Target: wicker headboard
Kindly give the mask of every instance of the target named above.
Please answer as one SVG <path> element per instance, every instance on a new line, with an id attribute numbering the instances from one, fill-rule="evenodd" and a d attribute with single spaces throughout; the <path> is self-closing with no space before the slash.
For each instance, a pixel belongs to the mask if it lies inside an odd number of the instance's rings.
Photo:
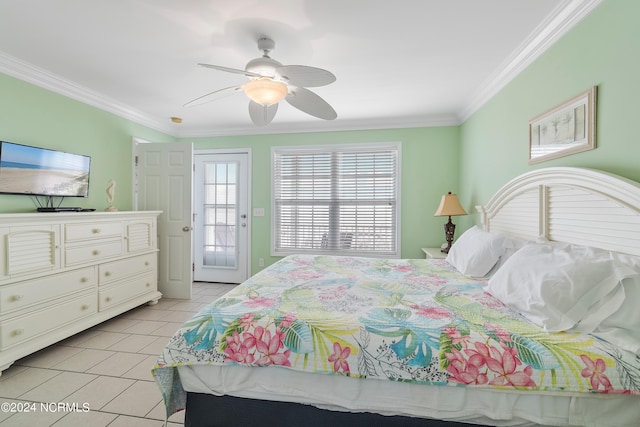
<path id="1" fill-rule="evenodd" d="M 616 175 L 591 169 L 567 167 L 556 167 L 535 170 L 516 177 L 505 185 L 483 206 L 476 207 L 482 216 L 482 224 L 485 230 L 499 232 L 527 239 L 534 239 L 542 235 L 550 240 L 580 244 L 640 256 L 640 184 Z"/>

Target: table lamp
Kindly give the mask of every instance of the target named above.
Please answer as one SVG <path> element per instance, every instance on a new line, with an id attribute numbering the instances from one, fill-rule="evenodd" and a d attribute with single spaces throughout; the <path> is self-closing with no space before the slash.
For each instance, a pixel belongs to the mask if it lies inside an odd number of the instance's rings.
<path id="1" fill-rule="evenodd" d="M 461 205 L 456 195 L 449 192 L 447 194 L 443 195 L 439 206 L 434 216 L 449 216 L 448 222 L 444 225 L 447 247 L 440 250 L 444 253 L 448 253 L 452 245 L 455 229 L 455 224 L 452 223 L 451 216 L 468 215 Z"/>

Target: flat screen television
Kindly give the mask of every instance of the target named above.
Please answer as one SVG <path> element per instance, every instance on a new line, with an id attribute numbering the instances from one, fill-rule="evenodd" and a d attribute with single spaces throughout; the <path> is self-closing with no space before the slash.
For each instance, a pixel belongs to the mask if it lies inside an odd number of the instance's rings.
<path id="1" fill-rule="evenodd" d="M 30 146 L 0 140 L 0 193 L 36 196 L 46 196 L 50 204 L 53 197 L 88 197 L 90 168 L 90 160 L 89 156 Z"/>

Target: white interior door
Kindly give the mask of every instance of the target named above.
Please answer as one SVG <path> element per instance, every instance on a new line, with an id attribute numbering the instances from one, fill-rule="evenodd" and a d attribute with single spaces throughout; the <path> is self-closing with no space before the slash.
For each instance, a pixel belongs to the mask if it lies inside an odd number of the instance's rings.
<path id="1" fill-rule="evenodd" d="M 191 299 L 192 269 L 192 194 L 193 148 L 191 143 L 137 143 L 134 147 L 136 158 L 137 210 L 162 210 L 158 222 L 159 263 L 158 279 L 158 288 L 165 298 Z"/>
<path id="2" fill-rule="evenodd" d="M 195 154 L 194 197 L 195 226 L 194 247 L 194 280 L 198 281 L 232 283 L 240 283 L 247 279 L 249 268 L 249 215 L 248 186 L 249 180 L 248 153 L 221 154 Z"/>

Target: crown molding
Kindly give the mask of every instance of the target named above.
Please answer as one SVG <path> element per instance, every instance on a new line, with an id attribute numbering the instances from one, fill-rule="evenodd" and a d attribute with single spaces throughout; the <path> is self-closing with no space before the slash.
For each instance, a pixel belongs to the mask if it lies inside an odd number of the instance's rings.
<path id="1" fill-rule="evenodd" d="M 114 114 L 138 124 L 163 132 L 173 134 L 175 129 L 143 113 L 115 100 L 70 81 L 50 72 L 25 62 L 0 51 L 0 72 L 83 103 Z"/>
<path id="2" fill-rule="evenodd" d="M 416 118 L 398 117 L 381 120 L 377 119 L 331 121 L 317 121 L 310 127 L 309 122 L 299 123 L 271 123 L 268 127 L 240 128 L 219 128 L 203 129 L 192 131 L 179 131 L 176 136 L 180 138 L 214 137 L 219 136 L 239 136 L 256 135 L 302 133 L 322 132 L 397 129 L 449 126 L 456 126 L 460 124 L 457 115 L 444 115 L 442 116 L 429 116 Z"/>
<path id="3" fill-rule="evenodd" d="M 456 126 L 464 122 L 502 89 L 521 72 L 594 9 L 605 0 L 563 0 L 536 29 L 485 82 L 466 107 L 454 116 L 441 116 L 413 118 L 390 118 L 386 120 L 375 119 L 351 121 L 339 121 L 326 123 L 310 128 L 307 123 L 294 125 L 288 124 L 277 125 L 272 123 L 267 130 L 262 127 L 253 132 L 249 132 L 245 129 L 205 129 L 194 131 L 181 131 L 180 127 L 168 124 L 122 103 L 42 69 L 29 64 L 0 51 L 0 72 L 113 114 L 136 123 L 175 137 L 200 137 L 263 134 L 381 129 L 444 126 Z"/>
<path id="4" fill-rule="evenodd" d="M 605 0 L 563 0 L 550 14 L 493 74 L 485 83 L 481 85 L 481 89 L 467 106 L 460 114 L 460 123 L 464 122 L 509 83 L 521 72 L 540 56 L 600 4 Z"/>

